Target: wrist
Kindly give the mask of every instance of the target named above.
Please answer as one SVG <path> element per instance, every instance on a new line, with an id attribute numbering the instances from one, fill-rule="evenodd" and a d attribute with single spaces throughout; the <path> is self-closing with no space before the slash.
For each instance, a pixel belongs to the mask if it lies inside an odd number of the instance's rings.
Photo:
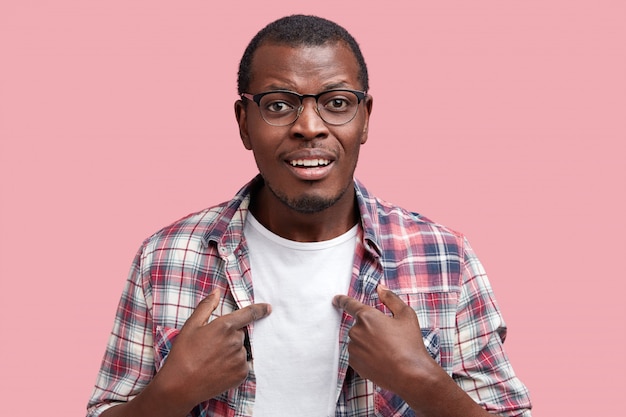
<path id="1" fill-rule="evenodd" d="M 134 399 L 128 403 L 131 416 L 170 417 L 179 417 L 186 416 L 189 412 L 196 404 L 193 400 L 189 398 L 189 393 L 181 392 L 178 385 L 175 380 L 168 375 L 162 375 L 159 371 L 147 387 L 138 395 Z"/>
<path id="2" fill-rule="evenodd" d="M 398 379 L 400 383 L 395 392 L 402 398 L 409 403 L 409 399 L 421 402 L 425 400 L 432 401 L 434 395 L 436 397 L 438 392 L 441 392 L 441 387 L 446 385 L 449 382 L 455 383 L 445 371 L 433 360 L 429 357 L 427 361 L 404 367 Z"/>
<path id="3" fill-rule="evenodd" d="M 408 404 L 417 416 L 442 417 L 480 417 L 490 415 L 467 394 L 463 391 L 451 377 L 434 360 L 427 365 L 423 364 L 416 370 L 410 371 L 405 382 L 396 393 Z"/>

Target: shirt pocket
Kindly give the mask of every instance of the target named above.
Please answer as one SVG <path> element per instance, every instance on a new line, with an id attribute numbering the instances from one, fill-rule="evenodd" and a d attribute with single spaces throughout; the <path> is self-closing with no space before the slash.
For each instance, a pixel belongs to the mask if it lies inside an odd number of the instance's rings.
<path id="1" fill-rule="evenodd" d="M 155 359 L 154 359 L 156 371 L 159 371 L 162 367 L 170 352 L 175 339 L 178 335 L 180 331 L 179 329 L 163 326 L 156 326 L 154 342 L 154 349 Z"/>
<path id="2" fill-rule="evenodd" d="M 441 366 L 441 344 L 440 329 L 436 328 L 422 327 L 421 330 L 423 343 L 430 356 Z M 419 305 L 412 299 L 411 295 L 398 295 L 401 299 L 415 310 L 419 308 Z M 380 300 L 376 299 L 374 303 L 375 308 L 390 316 L 392 315 L 390 311 Z M 420 319 L 420 326 L 422 321 Z"/>
<path id="3" fill-rule="evenodd" d="M 433 359 L 439 364 L 441 364 L 440 345 L 440 338 L 439 329 L 421 329 L 422 337 L 425 347 L 428 352 Z"/>

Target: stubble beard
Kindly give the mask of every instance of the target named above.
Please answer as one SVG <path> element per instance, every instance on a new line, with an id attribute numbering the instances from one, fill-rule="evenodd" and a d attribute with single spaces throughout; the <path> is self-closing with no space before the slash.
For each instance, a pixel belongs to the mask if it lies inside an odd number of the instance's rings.
<path id="1" fill-rule="evenodd" d="M 315 196 L 304 195 L 297 198 L 291 198 L 285 194 L 274 189 L 270 183 L 266 182 L 266 186 L 270 191 L 278 200 L 289 208 L 299 213 L 306 214 L 312 214 L 319 213 L 331 207 L 341 199 L 349 189 L 349 186 L 344 188 L 340 193 L 330 198 L 326 198 Z"/>

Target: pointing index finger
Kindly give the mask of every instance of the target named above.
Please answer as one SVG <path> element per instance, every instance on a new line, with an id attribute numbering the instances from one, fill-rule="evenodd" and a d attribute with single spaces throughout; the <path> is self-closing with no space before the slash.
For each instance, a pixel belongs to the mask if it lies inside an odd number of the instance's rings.
<path id="1" fill-rule="evenodd" d="M 256 321 L 268 316 L 271 312 L 271 308 L 270 304 L 264 303 L 260 303 L 256 304 L 252 304 L 228 315 L 234 328 L 240 329 L 255 321 Z"/>
<path id="2" fill-rule="evenodd" d="M 333 299 L 333 305 L 338 308 L 342 309 L 352 316 L 356 316 L 356 313 L 362 308 L 367 306 L 353 298 L 346 295 L 336 295 Z"/>

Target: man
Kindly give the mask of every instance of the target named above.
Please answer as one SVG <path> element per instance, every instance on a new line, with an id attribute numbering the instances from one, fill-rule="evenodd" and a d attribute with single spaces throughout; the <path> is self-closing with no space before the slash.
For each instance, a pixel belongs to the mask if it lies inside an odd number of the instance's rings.
<path id="1" fill-rule="evenodd" d="M 121 300 L 113 330 L 88 411 L 89 416 L 303 416 L 485 416 L 490 412 L 505 416 L 531 416 L 527 391 L 515 376 L 502 349 L 505 328 L 482 267 L 464 237 L 425 218 L 378 200 L 353 178 L 361 145 L 366 142 L 372 106 L 366 66 L 357 43 L 344 29 L 327 20 L 310 16 L 288 16 L 265 27 L 251 42 L 241 60 L 238 83 L 240 98 L 234 108 L 243 145 L 253 153 L 260 173 L 233 200 L 189 216 L 165 228 L 146 240 L 138 253 Z"/>

